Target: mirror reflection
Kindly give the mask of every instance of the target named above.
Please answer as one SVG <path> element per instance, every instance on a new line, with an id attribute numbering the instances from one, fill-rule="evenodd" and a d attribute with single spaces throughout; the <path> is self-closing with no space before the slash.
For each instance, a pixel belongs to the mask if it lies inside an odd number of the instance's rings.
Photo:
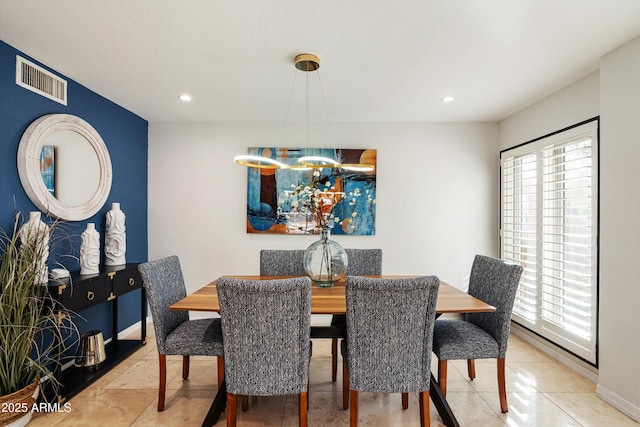
<path id="1" fill-rule="evenodd" d="M 100 166 L 98 156 L 89 141 L 76 132 L 69 130 L 60 130 L 49 135 L 43 143 L 40 156 L 40 170 L 45 186 L 51 195 L 61 202 L 69 206 L 77 206 L 86 203 L 98 190 L 100 179 Z"/>
<path id="2" fill-rule="evenodd" d="M 24 132 L 18 147 L 17 163 L 20 180 L 28 197 L 39 210 L 54 218 L 70 221 L 79 221 L 89 218 L 98 212 L 104 204 L 110 192 L 112 180 L 112 166 L 108 150 L 100 135 L 90 124 L 79 117 L 66 114 L 47 114 L 33 121 Z"/>

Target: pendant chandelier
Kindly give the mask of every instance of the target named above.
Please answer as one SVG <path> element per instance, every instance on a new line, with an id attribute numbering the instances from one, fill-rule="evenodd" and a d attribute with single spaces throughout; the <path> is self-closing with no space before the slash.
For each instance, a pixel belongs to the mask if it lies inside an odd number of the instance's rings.
<path id="1" fill-rule="evenodd" d="M 238 155 L 233 159 L 238 164 L 252 168 L 263 169 L 277 169 L 306 170 L 328 168 L 334 168 L 357 172 L 367 172 L 375 170 L 375 165 L 363 163 L 353 163 L 343 164 L 332 158 L 321 156 L 304 156 L 299 158 L 297 164 L 287 164 L 268 157 L 253 155 Z M 312 54 L 305 53 L 296 56 L 294 62 L 296 69 L 305 72 L 314 72 L 318 70 L 320 66 L 320 60 L 318 56 Z M 307 80 L 306 103 L 305 126 L 305 138 L 308 145 L 309 140 L 309 102 L 308 79 Z M 322 93 L 323 103 L 326 112 L 326 105 L 324 102 L 324 96 Z"/>

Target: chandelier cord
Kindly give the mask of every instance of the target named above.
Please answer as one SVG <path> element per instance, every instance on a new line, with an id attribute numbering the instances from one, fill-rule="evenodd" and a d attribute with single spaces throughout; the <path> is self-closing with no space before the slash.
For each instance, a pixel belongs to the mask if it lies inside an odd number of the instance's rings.
<path id="1" fill-rule="evenodd" d="M 279 145 L 282 145 L 283 140 L 289 113 L 292 100 L 294 92 L 297 76 L 298 74 L 296 69 L 294 72 L 294 77 L 290 93 L 286 110 L 285 117 L 282 127 L 280 136 L 280 140 Z"/>
<path id="2" fill-rule="evenodd" d="M 335 144 L 335 140 L 333 130 L 331 123 L 329 119 L 328 111 L 322 83 L 319 70 L 320 69 L 316 70 L 318 81 L 319 86 L 325 114 L 325 116 L 329 130 L 330 140 L 332 144 Z"/>
<path id="3" fill-rule="evenodd" d="M 310 114 L 309 91 L 309 74 L 307 71 L 306 76 L 306 99 L 305 104 L 306 102 L 305 109 L 305 140 L 306 148 L 310 148 Z"/>
<path id="4" fill-rule="evenodd" d="M 297 164 L 286 164 L 272 158 L 258 155 L 238 155 L 233 158 L 236 163 L 252 168 L 263 169 L 285 169 L 298 170 L 321 169 L 326 167 L 359 172 L 369 172 L 375 170 L 375 165 L 366 163 L 342 163 L 343 159 L 340 150 L 334 149 L 334 157 L 340 157 L 340 159 L 316 155 L 299 156 Z M 295 69 L 307 72 L 316 71 L 319 67 L 319 58 L 312 54 L 300 54 L 295 57 Z M 306 90 L 304 138 L 305 149 L 311 151 L 310 142 L 310 116 L 309 77 L 308 72 L 306 78 Z M 286 112 L 280 135 L 280 144 L 283 141 L 297 79 L 297 71 L 294 71 L 294 77 L 287 105 Z M 322 103 L 331 141 L 335 139 L 333 128 L 330 121 L 321 79 L 318 71 L 318 83 L 322 99 Z"/>

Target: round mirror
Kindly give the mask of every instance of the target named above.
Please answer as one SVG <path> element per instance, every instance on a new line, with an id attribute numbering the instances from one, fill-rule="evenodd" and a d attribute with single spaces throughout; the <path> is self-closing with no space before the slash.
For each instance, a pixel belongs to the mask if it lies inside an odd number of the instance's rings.
<path id="1" fill-rule="evenodd" d="M 94 215 L 104 204 L 110 191 L 112 178 L 111 162 L 107 148 L 99 134 L 90 124 L 76 116 L 64 114 L 51 114 L 38 118 L 27 128 L 20 141 L 17 160 L 20 179 L 27 195 L 40 210 L 59 219 L 74 221 L 84 220 Z"/>

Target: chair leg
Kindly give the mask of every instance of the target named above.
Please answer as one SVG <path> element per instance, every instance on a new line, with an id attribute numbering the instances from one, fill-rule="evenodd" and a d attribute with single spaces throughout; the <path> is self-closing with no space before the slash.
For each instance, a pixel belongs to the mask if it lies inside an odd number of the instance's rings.
<path id="1" fill-rule="evenodd" d="M 224 379 L 224 357 L 222 356 L 217 356 L 217 381 L 218 389 L 220 388 Z"/>
<path id="2" fill-rule="evenodd" d="M 350 385 L 349 378 L 346 365 L 343 360 L 343 409 L 345 410 L 349 409 L 349 391 Z"/>
<path id="3" fill-rule="evenodd" d="M 243 412 L 246 412 L 248 409 L 248 395 L 242 395 L 241 398 L 241 408 Z"/>
<path id="4" fill-rule="evenodd" d="M 473 359 L 468 359 L 467 361 L 468 375 L 471 380 L 475 379 L 476 375 L 475 370 L 475 360 Z"/>
<path id="5" fill-rule="evenodd" d="M 332 341 L 332 382 L 336 382 L 337 378 L 338 350 L 338 342 L 337 338 L 333 338 Z"/>
<path id="6" fill-rule="evenodd" d="M 439 360 L 438 363 L 438 383 L 442 392 L 442 396 L 446 397 L 446 393 L 447 371 L 447 360 Z"/>
<path id="7" fill-rule="evenodd" d="M 190 356 L 188 355 L 183 355 L 183 361 L 182 376 L 184 380 L 188 379 L 189 374 L 190 362 Z"/>
<path id="8" fill-rule="evenodd" d="M 237 412 L 237 408 L 236 395 L 231 393 L 227 393 L 226 415 L 227 417 L 227 427 L 236 427 Z"/>
<path id="9" fill-rule="evenodd" d="M 358 391 L 354 390 L 349 390 L 350 402 L 350 427 L 357 427 L 358 423 Z"/>
<path id="10" fill-rule="evenodd" d="M 420 417 L 420 423 L 421 427 L 430 427 L 430 391 L 424 391 L 419 393 Z"/>
<path id="11" fill-rule="evenodd" d="M 307 427 L 308 409 L 308 395 L 306 391 L 299 393 L 299 427 Z"/>
<path id="12" fill-rule="evenodd" d="M 500 401 L 501 413 L 507 413 L 508 409 L 506 392 L 505 369 L 505 358 L 497 358 L 497 366 L 498 384 Z"/>
<path id="13" fill-rule="evenodd" d="M 158 400 L 158 404 L 157 411 L 160 412 L 164 410 L 165 397 L 166 385 L 166 354 L 159 354 L 159 385 Z"/>
<path id="14" fill-rule="evenodd" d="M 403 409 L 407 409 L 408 407 L 408 393 L 402 393 L 402 407 Z"/>

